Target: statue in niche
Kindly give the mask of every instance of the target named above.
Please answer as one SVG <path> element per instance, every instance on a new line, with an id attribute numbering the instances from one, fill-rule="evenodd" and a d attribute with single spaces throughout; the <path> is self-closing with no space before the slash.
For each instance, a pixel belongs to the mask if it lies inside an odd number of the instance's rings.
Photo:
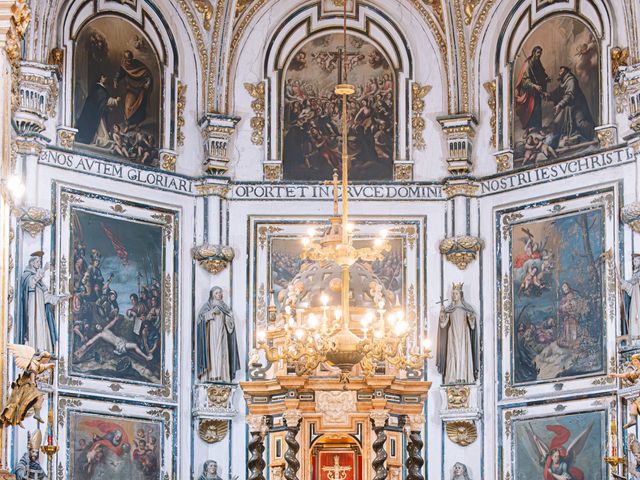
<path id="1" fill-rule="evenodd" d="M 212 460 L 204 461 L 202 474 L 198 478 L 198 480 L 222 480 L 217 473 L 218 465 L 217 467 L 217 462 Z"/>
<path id="2" fill-rule="evenodd" d="M 48 478 L 45 471 L 39 463 L 40 447 L 42 439 L 41 431 L 37 430 L 32 434 L 28 433 L 27 451 L 20 459 L 13 473 L 16 477 L 16 480 L 44 480 Z"/>
<path id="3" fill-rule="evenodd" d="M 54 370 L 55 364 L 48 361 L 52 358 L 49 352 L 36 352 L 32 347 L 25 345 L 9 344 L 8 350 L 13 354 L 16 366 L 23 371 L 11 385 L 11 392 L 5 406 L 0 414 L 0 423 L 5 426 L 22 426 L 22 421 L 29 416 L 33 415 L 35 420 L 40 423 L 45 423 L 40 416 L 41 407 L 44 401 L 44 394 L 37 389 L 37 377 L 47 370 Z"/>
<path id="4" fill-rule="evenodd" d="M 466 465 L 460 462 L 456 462 L 453 466 L 451 471 L 451 475 L 450 480 L 472 480 L 468 472 L 468 469 Z"/>
<path id="5" fill-rule="evenodd" d="M 472 383 L 477 379 L 478 362 L 476 324 L 476 314 L 473 308 L 464 301 L 463 288 L 463 283 L 453 283 L 452 300 L 448 306 L 441 305 L 439 321 L 437 352 L 437 369 L 442 375 L 444 384 Z"/>
<path id="6" fill-rule="evenodd" d="M 618 273 L 618 279 L 620 286 L 624 294 L 624 318 L 626 331 L 630 339 L 632 339 L 640 337 L 640 254 L 634 254 L 632 258 L 632 275 L 630 279 L 626 280 L 621 278 Z"/>
<path id="7" fill-rule="evenodd" d="M 233 314 L 228 305 L 224 302 L 222 289 L 216 286 L 210 290 L 209 299 L 200 309 L 197 319 L 197 358 L 198 376 L 201 380 L 231 382 L 240 366 L 238 348 Z"/>
<path id="8" fill-rule="evenodd" d="M 37 350 L 52 352 L 56 344 L 58 336 L 54 314 L 54 306 L 69 297 L 62 295 L 55 295 L 49 292 L 49 288 L 43 283 L 43 279 L 49 268 L 49 264 L 42 265 L 43 251 L 38 251 L 31 254 L 28 265 L 23 272 L 20 279 L 17 321 L 17 342 L 29 345 Z"/>

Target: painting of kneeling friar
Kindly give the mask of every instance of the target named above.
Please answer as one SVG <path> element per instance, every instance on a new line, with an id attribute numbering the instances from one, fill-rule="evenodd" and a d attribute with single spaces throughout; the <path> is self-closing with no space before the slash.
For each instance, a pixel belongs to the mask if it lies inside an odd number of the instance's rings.
<path id="1" fill-rule="evenodd" d="M 512 232 L 512 283 L 514 331 L 513 342 L 513 363 L 515 383 L 528 383 L 556 379 L 595 375 L 604 371 L 605 366 L 603 284 L 604 267 L 601 257 L 604 250 L 604 213 L 602 207 L 514 225 Z"/>
<path id="2" fill-rule="evenodd" d="M 76 209 L 71 210 L 72 259 L 71 288 L 73 294 L 71 302 L 70 344 L 72 349 L 71 369 L 74 373 L 108 379 L 129 380 L 147 383 L 159 383 L 162 363 L 162 332 L 164 328 L 162 309 L 163 248 L 161 227 Z"/>
<path id="3" fill-rule="evenodd" d="M 76 43 L 74 74 L 74 107 L 77 132 L 75 142 L 96 153 L 109 155 L 140 164 L 157 166 L 160 139 L 161 83 L 159 61 L 153 47 L 142 31 L 126 20 L 107 16 L 96 18 L 83 27 Z"/>
<path id="4" fill-rule="evenodd" d="M 162 433 L 160 424 L 155 422 L 73 412 L 70 416 L 70 436 L 69 440 L 70 456 L 70 479 L 77 480 L 120 479 L 145 480 L 160 480 L 160 474 Z"/>

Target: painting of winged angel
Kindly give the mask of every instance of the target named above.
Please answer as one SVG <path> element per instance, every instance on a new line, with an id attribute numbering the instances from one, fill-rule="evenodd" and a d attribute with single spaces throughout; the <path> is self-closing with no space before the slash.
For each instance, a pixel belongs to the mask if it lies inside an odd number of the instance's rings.
<path id="1" fill-rule="evenodd" d="M 587 413 L 518 422 L 516 430 L 516 480 L 596 480 L 602 478 L 602 466 L 595 464 L 602 456 L 600 440 L 602 428 L 602 422 L 598 412 Z"/>

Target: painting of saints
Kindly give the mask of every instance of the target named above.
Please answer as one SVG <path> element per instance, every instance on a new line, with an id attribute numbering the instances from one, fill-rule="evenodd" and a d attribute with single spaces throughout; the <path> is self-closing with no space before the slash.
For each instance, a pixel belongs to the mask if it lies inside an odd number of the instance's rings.
<path id="1" fill-rule="evenodd" d="M 476 325 L 476 315 L 474 310 L 464 299 L 461 283 L 454 283 L 452 291 L 452 302 L 447 306 L 442 305 L 440 311 L 436 362 L 438 370 L 443 376 L 443 384 L 468 383 L 473 383 L 477 377 L 478 367 L 478 355 Z"/>
<path id="2" fill-rule="evenodd" d="M 595 36 L 586 24 L 577 19 L 566 16 L 555 16 L 543 22 L 530 32 L 521 46 L 514 62 L 513 97 L 514 166 L 531 165 L 594 149 L 597 145 L 595 130 L 599 116 L 599 47 Z"/>
<path id="3" fill-rule="evenodd" d="M 162 454 L 160 441 L 162 437 L 161 426 L 157 423 L 72 412 L 70 416 L 71 421 L 70 438 L 71 480 L 96 480 L 104 478 L 127 478 L 143 480 L 160 480 Z"/>
<path id="4" fill-rule="evenodd" d="M 604 246 L 604 214 L 600 208 L 584 212 L 569 214 L 538 221 L 517 224 L 512 227 L 512 288 L 514 315 L 513 357 L 514 383 L 522 383 L 598 374 L 604 370 L 604 317 L 602 296 L 604 270 L 601 258 Z"/>
<path id="5" fill-rule="evenodd" d="M 98 17 L 83 27 L 76 43 L 74 74 L 74 103 L 77 133 L 75 142 L 88 150 L 147 165 L 157 166 L 160 134 L 161 89 L 160 64 L 154 49 L 143 33 L 129 21 L 112 17 Z"/>
<path id="6" fill-rule="evenodd" d="M 298 239 L 274 238 L 271 244 L 270 255 L 270 271 L 271 289 L 274 293 L 274 301 L 278 307 L 285 302 L 290 281 L 300 272 L 305 269 L 308 261 L 300 258 L 302 247 L 301 243 Z M 387 291 L 393 292 L 394 298 L 402 298 L 404 271 L 403 239 L 395 238 L 389 238 L 391 245 L 391 251 L 385 253 L 383 259 L 371 262 L 372 271 Z M 354 245 L 358 248 L 369 246 L 372 242 L 361 239 L 354 239 Z"/>
<path id="7" fill-rule="evenodd" d="M 588 412 L 584 413 L 527 420 L 515 421 L 515 479 L 568 480 L 604 479 L 603 472 L 601 436 L 603 432 L 604 412 Z"/>
<path id="8" fill-rule="evenodd" d="M 72 250 L 70 254 L 74 265 L 70 282 L 72 290 L 70 333 L 72 353 L 71 369 L 76 373 L 118 379 L 124 379 L 159 384 L 162 361 L 162 336 L 163 326 L 161 285 L 163 248 L 161 227 L 93 213 L 72 208 L 71 217 Z"/>
<path id="9" fill-rule="evenodd" d="M 284 178 L 294 180 L 331 180 L 333 170 L 341 168 L 341 147 L 342 97 L 333 93 L 340 72 L 346 67 L 349 82 L 355 86 L 356 92 L 348 98 L 347 111 L 350 119 L 349 126 L 350 178 L 357 180 L 378 180 L 391 179 L 395 145 L 395 92 L 394 71 L 381 51 L 371 43 L 349 35 L 350 46 L 354 46 L 354 51 L 348 50 L 344 61 L 341 35 L 331 34 L 312 40 L 303 46 L 293 55 L 285 73 L 282 91 L 283 113 L 283 135 L 282 139 Z"/>

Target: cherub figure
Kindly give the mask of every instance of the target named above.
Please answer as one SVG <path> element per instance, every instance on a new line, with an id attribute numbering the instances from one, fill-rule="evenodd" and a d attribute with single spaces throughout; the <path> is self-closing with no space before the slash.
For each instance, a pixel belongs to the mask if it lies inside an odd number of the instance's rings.
<path id="1" fill-rule="evenodd" d="M 618 378 L 622 379 L 624 384 L 631 385 L 636 383 L 640 377 L 640 354 L 635 354 L 631 356 L 631 364 L 628 370 L 623 373 L 613 373 L 609 374 L 609 377 Z M 632 401 L 629 406 L 629 414 L 630 420 L 622 428 L 627 429 L 637 424 L 637 419 L 640 408 L 640 397 Z"/>
<path id="2" fill-rule="evenodd" d="M 11 385 L 12 389 L 6 405 L 0 414 L 0 420 L 5 427 L 18 425 L 22 426 L 22 421 L 32 415 L 40 423 L 44 423 L 40 416 L 40 412 L 44 399 L 44 394 L 38 390 L 36 381 L 38 376 L 48 370 L 54 371 L 55 364 L 48 361 L 52 358 L 50 352 L 37 352 L 29 345 L 9 344 L 8 349 L 14 357 L 16 366 L 23 371 L 20 375 Z"/>

